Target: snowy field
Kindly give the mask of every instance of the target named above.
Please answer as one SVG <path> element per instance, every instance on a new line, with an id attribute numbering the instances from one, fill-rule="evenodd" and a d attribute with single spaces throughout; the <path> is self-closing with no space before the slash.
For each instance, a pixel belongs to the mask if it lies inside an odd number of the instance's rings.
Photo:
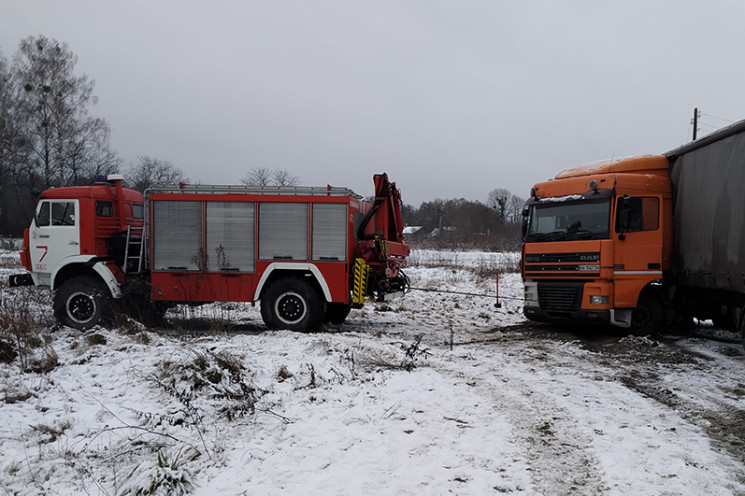
<path id="1" fill-rule="evenodd" d="M 711 328 L 697 333 L 717 337 L 629 337 L 598 329 L 560 329 L 526 322 L 521 313 L 522 286 L 515 268 L 518 254 L 414 252 L 407 273 L 416 289 L 397 301 L 354 310 L 345 324 L 309 333 L 264 330 L 257 308 L 245 303 L 175 309 L 168 329 L 148 330 L 122 318 L 113 326 L 84 333 L 53 327 L 49 295 L 32 288 L 8 289 L 7 275 L 19 270 L 15 253 L 0 252 L 0 412 L 0 495 L 72 494 L 319 495 L 745 495 L 745 361 L 741 346 Z M 495 269 L 500 271 L 501 308 L 495 309 L 493 297 L 441 293 L 428 290 L 494 295 Z"/>

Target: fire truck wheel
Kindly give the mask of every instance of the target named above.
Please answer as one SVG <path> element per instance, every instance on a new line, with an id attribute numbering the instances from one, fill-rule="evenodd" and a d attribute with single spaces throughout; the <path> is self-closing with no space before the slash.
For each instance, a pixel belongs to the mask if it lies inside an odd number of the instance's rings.
<path id="1" fill-rule="evenodd" d="M 351 310 L 351 304 L 337 303 L 328 303 L 327 306 L 326 315 L 324 320 L 333 324 L 341 324 L 345 321 L 349 314 Z"/>
<path id="2" fill-rule="evenodd" d="M 632 312 L 632 316 L 631 329 L 634 334 L 652 334 L 658 331 L 663 322 L 663 308 L 658 298 L 650 294 L 641 294 L 637 307 Z"/>
<path id="3" fill-rule="evenodd" d="M 302 331 L 315 329 L 320 324 L 325 314 L 325 302 L 316 289 L 303 279 L 295 278 L 285 278 L 278 280 L 271 285 L 261 299 L 261 314 L 266 325 L 272 329 L 285 329 Z"/>
<path id="4" fill-rule="evenodd" d="M 101 281 L 89 276 L 79 276 L 66 281 L 55 291 L 53 305 L 56 318 L 62 324 L 80 330 L 85 330 L 102 323 L 110 316 L 111 308 L 111 298 L 108 290 Z"/>

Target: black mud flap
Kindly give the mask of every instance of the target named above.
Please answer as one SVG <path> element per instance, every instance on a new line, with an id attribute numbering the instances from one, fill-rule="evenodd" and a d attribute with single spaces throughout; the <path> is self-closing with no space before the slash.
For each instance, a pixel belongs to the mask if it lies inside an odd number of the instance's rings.
<path id="1" fill-rule="evenodd" d="M 14 274 L 9 276 L 9 287 L 29 286 L 34 284 L 31 274 L 27 273 L 23 274 Z"/>

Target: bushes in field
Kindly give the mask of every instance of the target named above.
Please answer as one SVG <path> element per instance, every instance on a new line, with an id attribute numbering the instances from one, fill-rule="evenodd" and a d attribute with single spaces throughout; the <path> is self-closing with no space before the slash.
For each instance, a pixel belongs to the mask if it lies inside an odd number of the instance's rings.
<path id="1" fill-rule="evenodd" d="M 49 306 L 49 295 L 31 288 L 20 288 L 15 292 L 0 299 L 0 363 L 11 363 L 18 358 L 22 372 L 47 373 L 58 365 L 58 356 L 49 343 L 49 338 L 44 332 L 53 325 L 47 312 L 42 311 L 43 306 Z"/>

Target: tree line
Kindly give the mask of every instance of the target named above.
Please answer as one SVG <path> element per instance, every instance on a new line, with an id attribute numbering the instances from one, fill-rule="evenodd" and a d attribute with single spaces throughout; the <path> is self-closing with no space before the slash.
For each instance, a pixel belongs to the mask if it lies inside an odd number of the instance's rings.
<path id="1" fill-rule="evenodd" d="M 21 41 L 15 55 L 8 61 L 0 50 L 0 234 L 19 236 L 30 223 L 39 192 L 49 188 L 92 184 L 97 177 L 115 173 L 123 174 L 126 186 L 141 191 L 156 185 L 188 182 L 182 171 L 169 161 L 144 155 L 138 157 L 134 163 L 126 164 L 110 146 L 110 129 L 106 120 L 90 113 L 97 100 L 93 92 L 95 82 L 87 76 L 74 73 L 77 58 L 67 44 L 41 36 L 30 36 Z M 519 245 L 520 214 L 523 200 L 504 189 L 494 189 L 485 203 L 457 199 L 423 202 L 419 208 L 403 205 L 404 224 L 420 228 L 406 237 L 413 243 L 425 246 L 491 249 L 512 249 Z M 273 170 L 266 167 L 253 167 L 239 182 L 253 186 L 297 186 L 301 179 L 287 170 Z"/>
<path id="2" fill-rule="evenodd" d="M 524 200 L 505 189 L 495 189 L 490 192 L 486 203 L 462 199 L 436 200 L 422 203 L 419 208 L 404 204 L 402 210 L 404 224 L 408 226 L 405 238 L 413 246 L 445 249 L 476 249 L 492 251 L 518 250 L 521 242 L 522 209 Z"/>

